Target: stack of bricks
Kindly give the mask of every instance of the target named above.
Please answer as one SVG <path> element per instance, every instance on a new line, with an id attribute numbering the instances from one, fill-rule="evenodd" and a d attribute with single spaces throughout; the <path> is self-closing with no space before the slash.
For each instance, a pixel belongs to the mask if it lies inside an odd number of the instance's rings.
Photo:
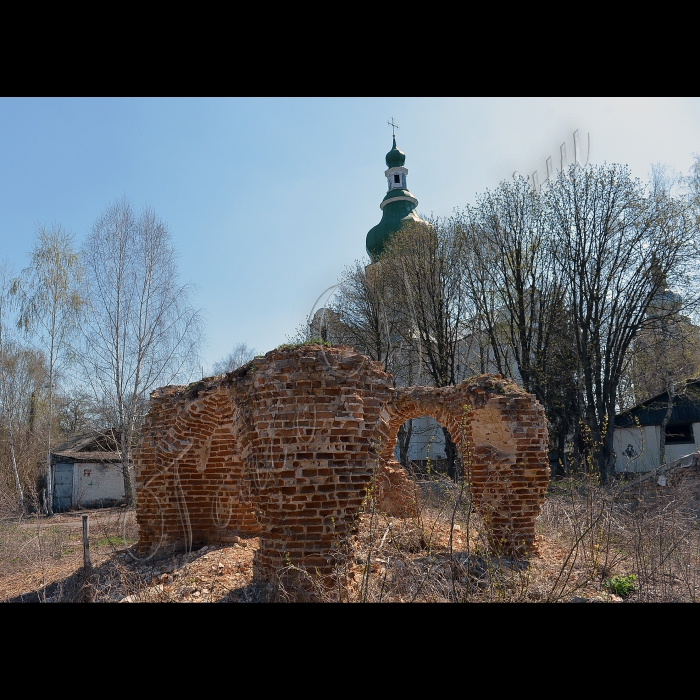
<path id="1" fill-rule="evenodd" d="M 543 411 L 530 395 L 496 377 L 482 376 L 458 387 L 393 389 L 391 379 L 378 364 L 348 348 L 310 345 L 273 350 L 232 373 L 184 387 L 166 387 L 152 393 L 150 410 L 134 457 L 139 531 L 137 550 L 142 556 L 225 540 L 238 533 L 260 534 L 260 545 L 254 564 L 257 579 L 273 578 L 289 564 L 325 575 L 333 571 L 333 553 L 352 531 L 375 474 L 380 506 L 406 517 L 414 513 L 416 487 L 392 455 L 399 425 L 409 418 L 430 414 L 450 431 L 468 468 L 475 501 L 493 530 L 494 542 L 516 552 L 534 548 L 534 522 L 542 503 L 548 479 L 547 444 Z"/>

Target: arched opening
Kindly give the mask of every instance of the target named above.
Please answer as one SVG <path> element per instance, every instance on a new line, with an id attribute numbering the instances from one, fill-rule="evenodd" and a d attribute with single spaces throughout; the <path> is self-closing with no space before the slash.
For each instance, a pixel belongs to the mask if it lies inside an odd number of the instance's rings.
<path id="1" fill-rule="evenodd" d="M 407 419 L 397 430 L 394 458 L 414 479 L 421 480 L 437 475 L 444 476 L 453 481 L 458 481 L 462 472 L 460 454 L 448 429 L 430 414 Z"/>

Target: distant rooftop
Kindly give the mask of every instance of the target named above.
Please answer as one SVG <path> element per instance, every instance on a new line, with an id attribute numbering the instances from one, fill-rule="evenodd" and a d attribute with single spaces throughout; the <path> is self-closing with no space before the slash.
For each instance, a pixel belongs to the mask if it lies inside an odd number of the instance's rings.
<path id="1" fill-rule="evenodd" d="M 121 462 L 122 456 L 115 439 L 113 435 L 100 432 L 92 432 L 92 433 L 75 436 L 62 444 L 52 451 L 53 462 L 97 462 L 101 463 L 114 462 Z"/>
<path id="2" fill-rule="evenodd" d="M 617 415 L 615 419 L 615 427 L 632 427 L 636 425 L 635 418 L 641 426 L 649 425 L 660 425 L 666 413 L 668 404 L 668 391 L 665 391 Z M 678 388 L 669 424 L 700 422 L 700 379 L 695 379 Z"/>

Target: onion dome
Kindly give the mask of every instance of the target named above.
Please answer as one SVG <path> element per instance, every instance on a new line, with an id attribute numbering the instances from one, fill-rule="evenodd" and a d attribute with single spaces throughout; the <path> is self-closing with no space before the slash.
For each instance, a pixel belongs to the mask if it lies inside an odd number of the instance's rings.
<path id="1" fill-rule="evenodd" d="M 404 153 L 397 148 L 395 138 L 394 136 L 393 142 L 393 146 L 391 150 L 387 153 L 386 158 L 386 163 L 388 168 L 399 167 L 403 167 L 405 162 L 406 157 Z"/>
<path id="2" fill-rule="evenodd" d="M 388 190 L 380 204 L 382 211 L 382 220 L 368 232 L 366 239 L 366 249 L 372 261 L 377 261 L 384 249 L 384 245 L 395 232 L 399 231 L 406 223 L 422 221 L 415 211 L 418 201 L 407 188 L 407 179 L 408 171 L 404 166 L 406 155 L 397 148 L 394 136 L 392 149 L 386 156 L 386 163 L 388 167 L 385 173 L 387 180 Z"/>

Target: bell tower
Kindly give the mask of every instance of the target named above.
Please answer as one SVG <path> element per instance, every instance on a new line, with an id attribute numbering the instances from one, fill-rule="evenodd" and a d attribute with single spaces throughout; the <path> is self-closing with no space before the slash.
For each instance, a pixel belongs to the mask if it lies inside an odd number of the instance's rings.
<path id="1" fill-rule="evenodd" d="M 422 222 L 415 212 L 418 201 L 407 188 L 408 169 L 404 166 L 406 155 L 396 146 L 395 129 L 399 127 L 391 119 L 390 124 L 394 130 L 392 148 L 386 155 L 385 160 L 387 168 L 384 174 L 387 179 L 388 190 L 381 203 L 382 217 L 381 221 L 368 232 L 366 239 L 366 249 L 373 263 L 382 255 L 385 242 L 406 223 L 410 221 Z"/>

